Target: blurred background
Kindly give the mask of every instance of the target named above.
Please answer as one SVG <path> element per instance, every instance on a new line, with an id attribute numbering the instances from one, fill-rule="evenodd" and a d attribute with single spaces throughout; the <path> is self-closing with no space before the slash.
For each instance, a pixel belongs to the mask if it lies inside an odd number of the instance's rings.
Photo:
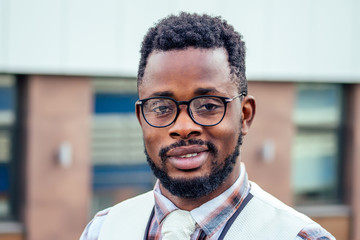
<path id="1" fill-rule="evenodd" d="M 134 114 L 134 104 L 137 99 L 136 78 L 140 45 L 144 34 L 158 19 L 181 10 L 222 16 L 242 34 L 247 46 L 247 75 L 249 82 L 249 92 L 257 99 L 257 114 L 250 133 L 245 138 L 242 150 L 242 160 L 246 165 L 250 179 L 283 201 L 316 220 L 340 240 L 360 240 L 360 19 L 360 0 L 255 0 L 251 1 L 237 0 L 134 0 L 130 1 L 112 0 L 0 0 L 0 240 L 63 240 L 78 239 L 87 223 L 97 211 L 136 194 L 152 189 L 155 179 L 147 166 L 143 150 L 142 133 Z"/>

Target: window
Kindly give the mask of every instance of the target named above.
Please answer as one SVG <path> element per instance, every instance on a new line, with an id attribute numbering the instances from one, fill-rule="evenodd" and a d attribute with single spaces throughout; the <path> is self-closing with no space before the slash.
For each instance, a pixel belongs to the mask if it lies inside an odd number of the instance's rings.
<path id="1" fill-rule="evenodd" d="M 142 131 L 135 114 L 135 103 L 138 98 L 136 91 L 136 79 L 93 79 L 94 93 L 94 105 L 92 147 L 93 179 L 93 200 L 92 213 L 104 208 L 108 207 L 120 201 L 148 190 L 152 189 L 154 182 L 154 178 L 150 169 L 145 160 Z"/>
<path id="2" fill-rule="evenodd" d="M 12 144 L 14 124 L 14 110 L 15 106 L 14 101 L 14 80 L 12 76 L 0 75 L 0 220 L 8 220 L 14 218 L 12 207 L 13 198 L 12 194 L 14 181 L 13 174 L 13 165 Z"/>
<path id="3" fill-rule="evenodd" d="M 293 145 L 293 156 L 292 183 L 295 195 L 295 203 L 299 205 L 305 204 L 328 203 L 337 203 L 340 199 L 339 193 L 341 165 L 340 158 L 341 152 L 340 135 L 342 124 L 342 86 L 334 84 L 300 84 L 297 89 L 297 93 L 295 105 L 294 119 L 297 129 L 297 133 Z"/>

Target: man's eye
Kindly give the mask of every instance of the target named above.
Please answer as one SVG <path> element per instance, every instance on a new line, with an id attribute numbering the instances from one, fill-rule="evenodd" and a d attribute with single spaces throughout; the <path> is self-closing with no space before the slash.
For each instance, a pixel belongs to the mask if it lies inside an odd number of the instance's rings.
<path id="1" fill-rule="evenodd" d="M 208 104 L 202 104 L 204 105 L 200 106 L 199 110 L 203 110 L 204 112 L 204 110 L 208 111 L 212 111 L 218 108 L 220 106 L 210 103 L 206 103 Z"/>
<path id="2" fill-rule="evenodd" d="M 170 108 L 167 106 L 160 106 L 153 108 L 152 111 L 158 114 L 165 114 L 170 113 L 172 112 L 171 108 Z"/>

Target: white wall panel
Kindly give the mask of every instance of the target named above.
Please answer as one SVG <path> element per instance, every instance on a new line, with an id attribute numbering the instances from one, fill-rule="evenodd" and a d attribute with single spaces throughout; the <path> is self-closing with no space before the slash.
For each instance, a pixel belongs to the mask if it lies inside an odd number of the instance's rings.
<path id="1" fill-rule="evenodd" d="M 62 74 L 109 75 L 120 76 L 135 76 L 139 59 L 139 50 L 143 35 L 159 19 L 171 13 L 176 13 L 182 10 L 193 12 L 203 12 L 222 16 L 244 35 L 248 50 L 247 59 L 247 72 L 250 79 L 271 80 L 348 81 L 360 81 L 360 14 L 360 1 L 354 0 L 302 0 L 256 0 L 252 1 L 238 0 L 170 0 L 135 0 L 131 1 L 107 0 L 35 0 L 31 1 L 19 0 L 0 0 L 0 62 L 0 72 L 32 72 Z"/>
<path id="2" fill-rule="evenodd" d="M 8 2 L 5 0 L 0 0 L 0 69 L 4 69 L 7 62 L 8 48 L 8 32 L 9 28 L 8 27 Z"/>
<path id="3" fill-rule="evenodd" d="M 75 1 L 68 1 L 68 8 L 66 22 L 68 31 L 67 42 L 67 51 L 68 53 L 67 66 L 73 70 L 79 69 L 85 71 L 88 69 L 102 69 L 106 70 L 112 67 L 117 62 L 119 54 L 118 50 L 118 46 L 123 44 L 120 34 L 123 30 L 121 24 L 118 24 L 123 20 L 115 0 L 107 0 L 103 1 L 91 0 L 79 0 Z"/>
<path id="4" fill-rule="evenodd" d="M 56 71 L 62 64 L 64 60 L 63 49 L 63 45 L 66 40 L 64 33 L 65 29 L 63 27 L 62 16 L 64 7 L 62 0 L 54 0 L 50 1 L 44 0 L 35 0 L 31 1 L 21 0 L 9 0 L 9 18 L 4 20 L 7 21 L 9 26 L 7 46 L 8 50 L 8 54 L 7 65 L 9 69 L 19 69 L 40 71 L 44 70 L 53 69 Z"/>
<path id="5" fill-rule="evenodd" d="M 121 58 L 119 64 L 125 68 L 124 72 L 129 72 L 130 70 L 132 76 L 136 76 L 140 55 L 139 53 L 143 37 L 149 28 L 153 26 L 155 22 L 157 22 L 160 16 L 164 16 L 168 15 L 172 8 L 172 1 L 164 0 L 149 1 L 139 0 L 134 0 L 130 1 L 126 1 L 121 4 L 121 15 L 123 15 L 122 25 L 123 29 L 121 36 L 123 40 L 123 44 L 119 48 L 119 53 L 121 54 Z"/>
<path id="6" fill-rule="evenodd" d="M 357 68 L 351 67 L 355 62 L 360 63 L 360 58 L 351 56 L 355 54 L 359 56 L 359 51 L 356 52 L 353 43 L 355 34 L 360 28 L 359 17 L 352 14 L 352 9 L 355 7 L 352 1 L 293 1 L 280 0 L 274 1 L 263 2 L 262 7 L 264 7 L 263 14 L 265 22 L 262 31 L 262 36 L 248 32 L 243 33 L 248 36 L 247 44 L 249 53 L 248 64 L 248 75 L 252 78 L 258 79 L 313 80 L 340 81 L 346 79 L 356 81 L 360 76 L 360 72 Z M 252 53 L 259 45 L 263 52 Z M 260 43 L 253 39 L 261 39 Z M 357 29 L 352 22 L 356 22 Z"/>
<path id="7" fill-rule="evenodd" d="M 152 1 L 143 1 L 139 0 L 129 1 L 105 0 L 100 2 L 96 0 L 78 0 L 75 2 L 69 1 L 69 8 L 67 21 L 68 29 L 68 68 L 74 71 L 80 70 L 80 72 L 97 74 L 114 75 L 135 75 L 139 58 L 139 52 L 140 46 L 143 36 L 148 28 L 161 16 L 168 15 L 169 1 L 161 1 L 161 8 L 148 11 L 154 7 Z"/>

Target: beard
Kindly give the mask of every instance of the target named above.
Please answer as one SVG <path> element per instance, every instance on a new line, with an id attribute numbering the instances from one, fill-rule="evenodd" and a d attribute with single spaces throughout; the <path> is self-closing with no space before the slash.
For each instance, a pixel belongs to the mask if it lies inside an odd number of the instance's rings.
<path id="1" fill-rule="evenodd" d="M 166 161 L 167 160 L 166 153 L 171 149 L 182 146 L 195 145 L 206 145 L 210 154 L 216 159 L 218 154 L 218 150 L 214 144 L 210 142 L 205 142 L 201 140 L 190 140 L 186 141 L 182 140 L 167 147 L 160 150 L 159 155 L 161 159 L 161 167 L 156 166 L 154 162 L 149 155 L 145 145 L 145 153 L 148 163 L 154 174 L 159 180 L 160 182 L 172 195 L 188 199 L 196 199 L 208 195 L 219 187 L 229 175 L 232 172 L 237 159 L 240 153 L 240 147 L 242 144 L 242 136 L 240 132 L 234 151 L 229 156 L 225 158 L 223 165 L 218 165 L 216 160 L 211 162 L 212 165 L 210 173 L 208 176 L 195 177 L 190 179 L 184 178 L 172 178 L 167 174 Z"/>

